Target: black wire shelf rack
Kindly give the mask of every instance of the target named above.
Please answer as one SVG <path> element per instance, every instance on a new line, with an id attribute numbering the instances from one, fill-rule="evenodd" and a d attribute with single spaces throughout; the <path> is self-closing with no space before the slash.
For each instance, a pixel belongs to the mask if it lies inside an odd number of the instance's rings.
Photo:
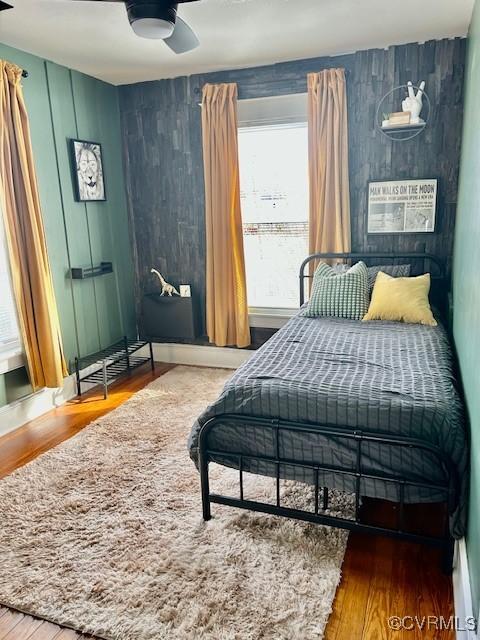
<path id="1" fill-rule="evenodd" d="M 82 384 L 103 386 L 104 398 L 108 398 L 108 387 L 121 376 L 129 373 L 146 363 L 150 363 L 152 371 L 155 369 L 152 342 L 125 337 L 104 349 L 81 358 L 75 358 L 75 370 L 77 393 L 78 397 L 82 395 Z M 137 353 L 148 346 L 148 355 L 141 355 Z"/>

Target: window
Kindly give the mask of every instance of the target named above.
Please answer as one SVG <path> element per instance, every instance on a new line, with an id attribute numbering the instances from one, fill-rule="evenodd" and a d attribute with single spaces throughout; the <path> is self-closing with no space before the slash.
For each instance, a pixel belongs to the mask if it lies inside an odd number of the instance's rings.
<path id="1" fill-rule="evenodd" d="M 299 305 L 298 272 L 301 263 L 308 253 L 308 142 L 306 122 L 289 122 L 281 124 L 239 127 L 239 152 L 241 197 L 248 300 L 249 307 L 272 308 L 295 308 Z"/>
<path id="2" fill-rule="evenodd" d="M 21 351 L 20 339 L 15 306 L 12 290 L 10 275 L 9 262 L 3 226 L 0 213 L 0 359 L 17 352 Z"/>

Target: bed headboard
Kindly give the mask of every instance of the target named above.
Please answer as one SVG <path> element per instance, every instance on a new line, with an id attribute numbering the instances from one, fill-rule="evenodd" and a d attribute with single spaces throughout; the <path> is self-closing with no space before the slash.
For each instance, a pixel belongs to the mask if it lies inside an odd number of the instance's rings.
<path id="1" fill-rule="evenodd" d="M 430 297 L 432 301 L 443 313 L 446 309 L 447 305 L 448 290 L 445 269 L 445 261 L 439 257 L 426 253 L 380 253 L 318 253 L 310 255 L 302 262 L 299 275 L 300 295 L 300 307 L 305 303 L 305 282 L 313 277 L 310 273 L 310 269 L 305 269 L 313 262 L 324 260 L 332 260 L 352 264 L 359 261 L 365 262 L 368 266 L 406 264 L 411 264 L 412 268 L 411 275 L 419 275 L 430 272 L 432 280 Z"/>

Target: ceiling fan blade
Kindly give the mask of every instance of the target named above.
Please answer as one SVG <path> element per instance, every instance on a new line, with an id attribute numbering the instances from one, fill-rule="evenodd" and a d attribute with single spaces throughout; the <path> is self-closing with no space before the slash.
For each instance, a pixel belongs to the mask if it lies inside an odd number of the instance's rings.
<path id="1" fill-rule="evenodd" d="M 189 25 L 179 17 L 177 16 L 175 29 L 172 35 L 163 41 L 171 48 L 174 53 L 179 54 L 185 53 L 198 47 L 200 43 L 196 35 Z"/>
<path id="2" fill-rule="evenodd" d="M 13 6 L 6 3 L 1 0 L 0 1 L 0 11 L 1 11 L 13 8 Z"/>

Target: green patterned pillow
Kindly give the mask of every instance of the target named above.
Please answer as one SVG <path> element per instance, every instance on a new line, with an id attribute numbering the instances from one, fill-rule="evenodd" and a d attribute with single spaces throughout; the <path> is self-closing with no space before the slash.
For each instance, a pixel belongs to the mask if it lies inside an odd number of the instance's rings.
<path id="1" fill-rule="evenodd" d="M 319 264 L 314 275 L 311 296 L 303 316 L 310 317 L 327 316 L 351 319 L 361 320 L 368 310 L 369 301 L 368 290 L 368 274 L 366 265 L 362 262 L 358 262 L 346 272 L 337 274 L 333 268 L 323 262 Z"/>

